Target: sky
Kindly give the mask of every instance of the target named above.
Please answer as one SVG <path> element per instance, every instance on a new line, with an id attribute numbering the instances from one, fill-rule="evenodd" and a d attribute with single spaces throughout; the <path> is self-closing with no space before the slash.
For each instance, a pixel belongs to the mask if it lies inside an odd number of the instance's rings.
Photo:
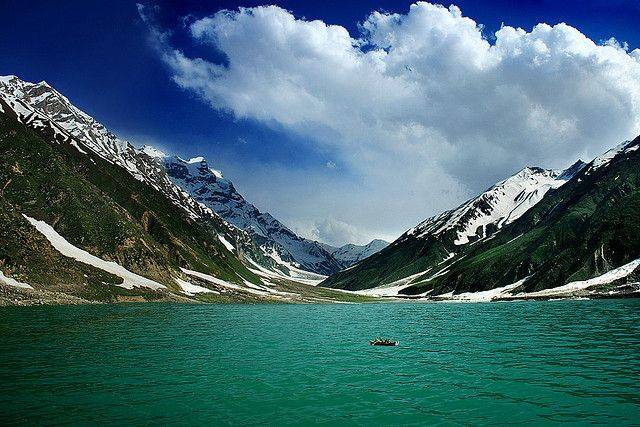
<path id="1" fill-rule="evenodd" d="M 111 130 L 137 145 L 150 144 L 183 157 L 205 156 L 212 166 L 223 171 L 245 198 L 301 234 L 330 244 L 364 243 L 373 238 L 392 239 L 425 218 L 451 208 L 527 165 L 555 168 L 567 167 L 578 158 L 587 160 L 619 142 L 640 135 L 640 17 L 640 0 L 551 1 L 463 0 L 442 3 L 387 1 L 154 1 L 64 2 L 3 0 L 0 4 L 0 75 L 14 74 L 28 81 L 46 81 Z"/>

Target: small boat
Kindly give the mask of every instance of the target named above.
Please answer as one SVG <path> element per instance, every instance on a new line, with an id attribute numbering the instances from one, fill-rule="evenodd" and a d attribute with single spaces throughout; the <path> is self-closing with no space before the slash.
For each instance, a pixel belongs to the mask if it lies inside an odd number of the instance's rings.
<path id="1" fill-rule="evenodd" d="M 375 339 L 370 341 L 370 345 L 377 346 L 397 346 L 399 343 L 396 341 L 391 340 L 387 339 L 377 338 Z"/>

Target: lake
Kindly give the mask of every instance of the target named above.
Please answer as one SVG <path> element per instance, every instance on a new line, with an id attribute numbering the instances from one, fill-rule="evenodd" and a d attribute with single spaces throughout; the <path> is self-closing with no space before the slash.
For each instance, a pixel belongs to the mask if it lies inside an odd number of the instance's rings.
<path id="1" fill-rule="evenodd" d="M 426 424 L 553 423 L 562 422 L 624 424 L 640 423 L 640 300 L 601 300 L 462 304 L 456 303 L 403 303 L 340 305 L 213 305 L 135 304 L 80 306 L 17 307 L 0 308 L 0 418 L 3 424 L 30 424 L 87 423 L 140 425 L 153 423 L 254 425 L 259 424 L 387 424 L 418 425 Z M 400 341 L 399 347 L 371 347 L 367 342 L 378 335 Z"/>

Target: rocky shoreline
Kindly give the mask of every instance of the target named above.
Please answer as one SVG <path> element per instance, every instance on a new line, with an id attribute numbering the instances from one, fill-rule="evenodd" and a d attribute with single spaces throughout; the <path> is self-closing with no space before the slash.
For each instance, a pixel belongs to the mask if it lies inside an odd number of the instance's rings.
<path id="1" fill-rule="evenodd" d="M 82 298 L 59 292 L 41 290 L 18 288 L 2 284 L 0 284 L 0 306 L 27 306 L 50 305 L 69 305 L 92 304 L 96 304 L 97 302 L 90 301 Z"/>

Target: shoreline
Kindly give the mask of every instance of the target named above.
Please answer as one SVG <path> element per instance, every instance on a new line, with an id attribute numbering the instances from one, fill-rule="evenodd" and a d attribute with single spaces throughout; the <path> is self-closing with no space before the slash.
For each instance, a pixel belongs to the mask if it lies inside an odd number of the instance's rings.
<path id="1" fill-rule="evenodd" d="M 293 300 L 284 300 L 264 299 L 248 301 L 242 298 L 232 298 L 216 301 L 205 301 L 169 293 L 162 295 L 155 299 L 146 299 L 142 296 L 120 297 L 114 300 L 105 301 L 91 300 L 62 292 L 34 289 L 25 289 L 0 284 L 0 308 L 5 307 L 63 306 L 102 304 L 158 303 L 201 304 L 341 304 L 403 303 L 410 302 L 433 303 L 484 303 L 507 302 L 540 301 L 626 299 L 640 298 L 640 290 L 633 290 L 629 292 L 605 293 L 598 292 L 588 293 L 583 292 L 570 295 L 504 296 L 488 300 L 459 299 L 446 297 L 404 296 L 400 295 L 392 296 L 380 296 L 367 301 L 356 302 L 337 299 L 324 298 L 320 299 L 311 297 L 307 299 Z"/>

